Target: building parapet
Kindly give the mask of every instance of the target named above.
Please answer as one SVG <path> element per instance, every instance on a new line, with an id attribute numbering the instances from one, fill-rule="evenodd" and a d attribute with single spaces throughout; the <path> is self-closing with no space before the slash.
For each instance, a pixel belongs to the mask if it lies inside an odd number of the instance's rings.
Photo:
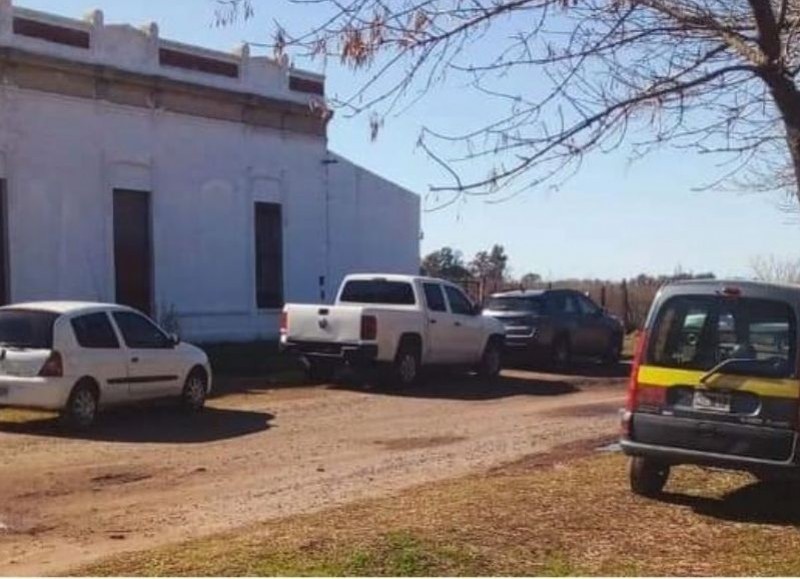
<path id="1" fill-rule="evenodd" d="M 160 38 L 159 25 L 152 23 L 139 27 L 123 24 L 106 24 L 102 10 L 94 10 L 81 20 L 14 6 L 11 0 L 0 0 L 0 46 L 85 64 L 98 65 L 144 75 L 162 77 L 180 82 L 307 105 L 316 111 L 324 107 L 324 76 L 312 72 L 293 69 L 285 62 L 262 56 L 251 56 L 248 44 L 241 46 L 229 53 Z"/>

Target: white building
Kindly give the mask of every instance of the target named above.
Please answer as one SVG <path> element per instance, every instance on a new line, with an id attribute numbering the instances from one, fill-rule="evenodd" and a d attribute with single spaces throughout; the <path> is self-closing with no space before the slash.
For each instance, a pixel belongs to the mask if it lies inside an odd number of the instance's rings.
<path id="1" fill-rule="evenodd" d="M 279 309 L 284 301 L 317 301 L 331 298 L 343 274 L 354 271 L 416 272 L 419 264 L 419 197 L 327 151 L 326 120 L 320 110 L 324 92 L 323 77 L 285 67 L 269 58 L 250 56 L 246 46 L 233 55 L 162 40 L 155 24 L 143 28 L 106 24 L 98 10 L 82 22 L 10 6 L 10 0 L 0 0 L 0 176 L 2 188 L 0 243 L 0 302 L 61 298 L 118 301 L 148 310 L 154 317 L 176 321 L 183 336 L 199 341 L 246 340 L 276 336 Z"/>

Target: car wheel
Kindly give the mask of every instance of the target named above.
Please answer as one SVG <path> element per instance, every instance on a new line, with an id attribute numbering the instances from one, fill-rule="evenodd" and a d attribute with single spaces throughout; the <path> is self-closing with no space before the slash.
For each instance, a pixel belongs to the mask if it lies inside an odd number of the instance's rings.
<path id="1" fill-rule="evenodd" d="M 636 494 L 647 497 L 656 497 L 662 492 L 670 473 L 670 466 L 662 462 L 649 458 L 636 456 L 631 459 L 629 467 L 629 477 L 631 490 Z"/>
<path id="2" fill-rule="evenodd" d="M 485 349 L 481 360 L 479 364 L 477 372 L 480 377 L 486 379 L 492 379 L 498 376 L 502 368 L 502 349 L 496 340 L 490 340 Z"/>
<path id="3" fill-rule="evenodd" d="M 570 341 L 567 337 L 563 336 L 556 340 L 553 346 L 552 353 L 552 363 L 555 368 L 560 369 L 565 369 L 569 367 L 571 363 L 571 357 L 572 357 Z"/>
<path id="4" fill-rule="evenodd" d="M 603 361 L 608 365 L 612 366 L 618 364 L 621 358 L 622 352 L 622 344 L 623 340 L 621 336 L 613 336 L 607 351 L 603 357 Z"/>
<path id="5" fill-rule="evenodd" d="M 62 412 L 62 420 L 69 428 L 77 430 L 85 430 L 91 427 L 94 423 L 96 419 L 98 411 L 98 397 L 96 389 L 87 382 L 83 382 L 76 385 L 73 389 L 69 397 L 66 408 Z"/>
<path id="6" fill-rule="evenodd" d="M 403 387 L 415 385 L 419 378 L 421 364 L 418 350 L 412 343 L 402 343 L 397 353 L 392 366 L 392 381 L 395 385 Z"/>
<path id="7" fill-rule="evenodd" d="M 198 370 L 193 370 L 187 378 L 183 388 L 181 401 L 184 408 L 192 412 L 198 412 L 202 410 L 205 404 L 207 393 L 207 381 L 204 373 Z"/>

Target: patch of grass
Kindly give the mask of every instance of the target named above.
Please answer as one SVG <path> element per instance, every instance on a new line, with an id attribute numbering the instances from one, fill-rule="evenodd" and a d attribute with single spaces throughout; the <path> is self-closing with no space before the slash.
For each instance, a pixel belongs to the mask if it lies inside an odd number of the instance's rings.
<path id="1" fill-rule="evenodd" d="M 57 413 L 43 410 L 34 410 L 11 408 L 0 408 L 0 423 L 15 424 L 19 424 L 31 421 L 57 417 Z"/>
<path id="2" fill-rule="evenodd" d="M 126 554 L 77 571 L 82 575 L 401 575 L 560 575 L 798 575 L 800 571 L 800 505 L 794 488 L 758 485 L 750 475 L 702 470 L 691 466 L 675 469 L 661 500 L 650 500 L 632 495 L 628 488 L 624 456 L 595 453 L 589 450 L 583 454 L 555 453 L 546 460 L 521 461 L 489 473 L 426 485 L 387 498 L 364 501 L 321 512 L 268 522 L 234 532 L 141 553 Z"/>

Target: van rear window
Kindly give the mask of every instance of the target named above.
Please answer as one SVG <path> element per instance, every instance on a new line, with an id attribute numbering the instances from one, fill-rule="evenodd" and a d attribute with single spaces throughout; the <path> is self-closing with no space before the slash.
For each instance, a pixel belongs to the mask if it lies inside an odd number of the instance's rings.
<path id="1" fill-rule="evenodd" d="M 729 359 L 739 360 L 726 369 L 724 373 L 780 378 L 793 376 L 795 370 L 796 322 L 792 308 L 786 303 L 773 300 L 742 298 L 731 299 L 713 296 L 678 296 L 667 301 L 660 309 L 650 340 L 647 359 L 649 363 L 659 366 L 706 371 Z"/>
<path id="2" fill-rule="evenodd" d="M 59 315 L 51 312 L 27 310 L 6 309 L 0 311 L 0 347 L 40 349 L 52 349 L 53 343 L 53 326 Z"/>
<path id="3" fill-rule="evenodd" d="M 339 298 L 339 302 L 369 304 L 402 305 L 414 305 L 416 302 L 413 289 L 410 283 L 376 279 L 374 280 L 353 280 L 346 282 Z"/>

